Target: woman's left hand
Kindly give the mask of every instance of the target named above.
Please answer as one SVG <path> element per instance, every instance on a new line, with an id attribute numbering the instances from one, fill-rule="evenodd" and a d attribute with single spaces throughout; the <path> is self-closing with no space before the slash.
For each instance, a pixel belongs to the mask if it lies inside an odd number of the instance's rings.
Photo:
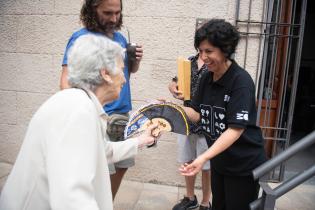
<path id="1" fill-rule="evenodd" d="M 179 170 L 181 174 L 181 175 L 188 176 L 193 176 L 197 174 L 200 171 L 207 160 L 201 155 L 197 157 L 192 163 L 188 164 L 186 163 L 180 166 Z"/>

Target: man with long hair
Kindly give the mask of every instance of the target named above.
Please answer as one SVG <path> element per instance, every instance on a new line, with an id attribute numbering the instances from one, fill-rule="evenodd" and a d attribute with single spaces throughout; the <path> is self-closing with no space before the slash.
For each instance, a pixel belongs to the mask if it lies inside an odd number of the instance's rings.
<path id="1" fill-rule="evenodd" d="M 69 88 L 68 78 L 67 80 L 68 71 L 67 64 L 68 50 L 73 44 L 77 38 L 83 35 L 91 33 L 96 35 L 105 36 L 120 44 L 124 48 L 126 48 L 128 43 L 125 37 L 119 32 L 123 22 L 122 7 L 122 0 L 85 0 L 81 9 L 80 19 L 84 27 L 73 33 L 68 42 L 64 55 L 62 66 L 62 72 L 60 82 L 60 89 Z M 128 56 L 125 56 L 124 64 L 125 62 L 124 74 L 126 81 L 123 87 L 119 98 L 111 103 L 104 106 L 106 113 L 110 115 L 115 114 L 119 116 L 123 116 L 128 117 L 128 112 L 132 109 L 131 102 L 131 96 L 129 80 L 131 73 L 135 73 L 138 69 L 143 55 L 143 50 L 141 45 L 136 46 L 135 60 L 129 66 Z M 111 182 L 113 198 L 114 199 L 120 185 L 122 179 L 128 168 L 134 165 L 134 157 L 117 163 L 114 165 L 109 165 L 111 176 Z M 115 141 L 116 139 L 110 137 L 111 141 Z M 124 134 L 121 132 L 120 136 Z"/>

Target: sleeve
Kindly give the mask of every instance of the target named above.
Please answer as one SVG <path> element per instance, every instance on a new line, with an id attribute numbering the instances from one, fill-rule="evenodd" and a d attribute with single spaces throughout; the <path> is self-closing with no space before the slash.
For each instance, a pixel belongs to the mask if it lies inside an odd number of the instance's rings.
<path id="1" fill-rule="evenodd" d="M 249 124 L 249 115 L 251 114 L 252 100 L 254 92 L 250 85 L 244 86 L 244 84 L 250 84 L 245 80 L 242 81 L 242 86 L 234 88 L 235 89 L 231 92 L 230 99 L 227 105 L 227 122 L 229 126 L 229 127 L 244 128 Z"/>
<path id="2" fill-rule="evenodd" d="M 71 36 L 66 46 L 63 59 L 62 63 L 62 67 L 63 66 L 68 64 L 68 54 L 69 50 L 72 46 L 77 38 L 78 37 Z"/>
<path id="3" fill-rule="evenodd" d="M 61 210 L 78 210 L 82 209 L 97 210 L 99 209 L 95 197 L 95 190 L 93 186 L 93 181 L 96 175 L 99 153 L 100 141 L 96 141 L 99 137 L 95 114 L 86 108 L 81 106 L 82 107 L 71 110 L 71 113 L 65 122 L 55 122 L 62 124 L 63 128 L 58 134 L 54 135 L 54 139 L 48 139 L 46 147 L 47 151 L 46 162 L 51 208 Z"/>
<path id="4" fill-rule="evenodd" d="M 136 138 L 133 138 L 118 142 L 113 142 L 106 140 L 105 141 L 105 150 L 108 162 L 109 163 L 114 163 L 133 157 L 137 154 L 138 150 L 138 141 Z"/>
<path id="5" fill-rule="evenodd" d="M 122 41 L 123 39 L 123 44 L 124 46 L 123 47 L 127 48 L 126 47 L 128 43 L 129 42 L 131 41 L 126 39 L 126 38 L 122 33 L 118 32 L 120 34 Z"/>

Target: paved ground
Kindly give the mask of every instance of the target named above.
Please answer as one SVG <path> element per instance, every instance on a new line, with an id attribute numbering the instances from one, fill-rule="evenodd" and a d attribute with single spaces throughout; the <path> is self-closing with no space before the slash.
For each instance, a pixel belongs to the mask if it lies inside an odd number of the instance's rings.
<path id="1" fill-rule="evenodd" d="M 124 180 L 118 193 L 114 203 L 114 209 L 117 210 L 171 210 L 173 206 L 178 200 L 182 198 L 184 193 L 185 193 L 185 189 L 181 187 L 163 185 L 146 183 Z M 312 184 L 304 184 L 293 190 L 288 193 L 277 200 L 276 207 L 277 210 L 315 210 L 315 185 L 311 183 Z M 0 191 L 12 167 L 10 164 L 0 162 Z M 201 190 L 196 190 L 197 197 L 201 197 Z"/>
<path id="2" fill-rule="evenodd" d="M 185 189 L 181 187 L 168 186 L 130 181 L 124 180 L 122 185 L 117 195 L 114 205 L 114 210 L 171 210 L 173 206 L 178 200 L 182 198 L 185 191 Z M 315 210 L 315 185 L 304 184 L 286 194 L 278 199 L 276 205 L 276 210 Z M 201 190 L 196 190 L 197 197 L 201 197 Z M 274 186 L 276 184 L 271 184 Z"/>

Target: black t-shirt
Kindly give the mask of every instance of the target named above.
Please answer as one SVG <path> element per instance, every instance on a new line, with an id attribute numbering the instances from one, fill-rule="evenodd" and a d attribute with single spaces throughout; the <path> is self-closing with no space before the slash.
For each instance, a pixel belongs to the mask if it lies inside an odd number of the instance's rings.
<path id="1" fill-rule="evenodd" d="M 229 148 L 211 160 L 211 166 L 219 172 L 224 174 L 241 176 L 250 175 L 251 171 L 266 160 L 263 137 L 260 128 L 256 126 L 257 113 L 255 103 L 255 88 L 252 77 L 233 60 L 231 66 L 220 79 L 214 82 L 212 72 L 207 72 L 201 79 L 197 93 L 193 99 L 192 104 L 193 108 L 200 113 L 201 119 L 201 124 L 202 128 L 206 134 L 206 138 L 209 146 L 228 128 L 243 128 L 244 132 L 237 141 L 232 144 Z"/>

